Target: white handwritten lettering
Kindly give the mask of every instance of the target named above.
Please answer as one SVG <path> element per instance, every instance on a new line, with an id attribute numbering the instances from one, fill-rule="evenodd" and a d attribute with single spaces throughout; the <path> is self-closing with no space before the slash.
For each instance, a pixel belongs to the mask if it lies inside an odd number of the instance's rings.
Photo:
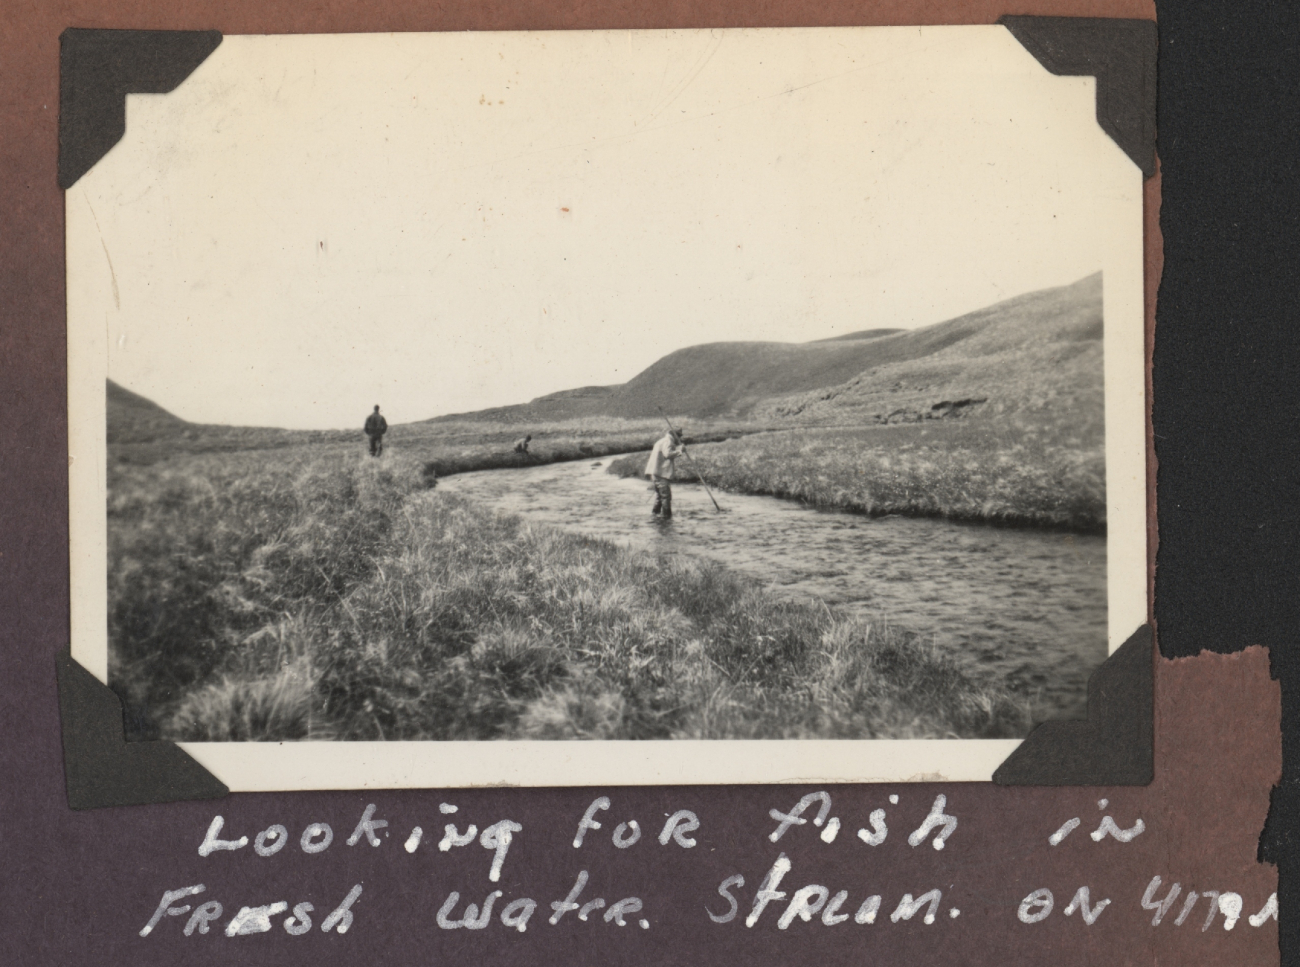
<path id="1" fill-rule="evenodd" d="M 220 918 L 223 912 L 222 904 L 216 900 L 206 902 L 194 910 L 183 931 L 184 936 L 191 936 L 197 928 L 200 935 L 208 934 L 210 922 Z"/>
<path id="2" fill-rule="evenodd" d="M 552 901 L 553 914 L 549 919 L 550 925 L 556 925 L 567 911 L 578 909 L 580 905 L 575 902 L 588 881 L 588 873 L 585 869 L 579 872 L 574 885 L 564 901 Z"/>
<path id="3" fill-rule="evenodd" d="M 612 836 L 612 840 L 615 847 L 621 849 L 626 849 L 638 842 L 641 837 L 641 828 L 636 820 L 631 820 L 616 827 Z"/>
<path id="4" fill-rule="evenodd" d="M 215 851 L 224 850 L 236 850 L 248 845 L 248 836 L 242 836 L 237 840 L 222 840 L 217 838 L 223 826 L 224 821 L 222 815 L 217 815 L 211 822 L 203 841 L 198 848 L 198 852 L 201 857 L 206 857 Z"/>
<path id="5" fill-rule="evenodd" d="M 507 927 L 514 927 L 518 932 L 522 933 L 526 931 L 528 922 L 538 903 L 530 898 L 519 898 L 504 906 L 500 916 L 501 923 Z"/>
<path id="6" fill-rule="evenodd" d="M 891 922 L 897 922 L 901 919 L 910 919 L 920 908 L 928 903 L 929 907 L 923 918 L 923 922 L 928 925 L 934 923 L 937 909 L 941 901 L 941 890 L 933 889 L 914 899 L 910 893 L 904 894 L 897 907 L 890 916 Z"/>
<path id="7" fill-rule="evenodd" d="M 179 907 L 171 906 L 177 900 L 204 892 L 206 888 L 202 883 L 172 891 L 165 891 L 159 904 L 150 920 L 139 932 L 139 936 L 143 937 L 148 936 L 163 916 L 180 916 L 191 911 L 191 905 L 187 904 Z"/>
<path id="8" fill-rule="evenodd" d="M 424 832 L 420 826 L 415 826 L 412 830 L 404 844 L 404 849 L 409 853 L 414 853 L 421 841 Z"/>
<path id="9" fill-rule="evenodd" d="M 362 884 L 356 884 L 342 902 L 326 917 L 321 926 L 321 931 L 329 933 L 333 928 L 341 935 L 347 932 L 354 920 L 354 915 L 351 908 L 362 893 Z"/>
<path id="10" fill-rule="evenodd" d="M 610 801 L 608 797 L 602 796 L 596 799 L 590 804 L 579 823 L 573 842 L 573 848 L 580 848 L 586 833 L 587 829 L 598 830 L 602 828 L 601 824 L 593 818 L 598 811 L 610 809 Z"/>
<path id="11" fill-rule="evenodd" d="M 1158 875 L 1153 877 L 1145 891 L 1141 900 L 1142 909 L 1153 910 L 1152 926 L 1158 926 L 1161 921 L 1175 902 L 1181 891 L 1180 883 L 1173 883 L 1163 901 L 1154 901 L 1155 892 L 1159 889 L 1162 880 Z"/>
<path id="12" fill-rule="evenodd" d="M 522 831 L 522 825 L 510 820 L 502 820 L 486 828 L 480 838 L 480 844 L 485 848 L 495 850 L 489 874 L 489 880 L 494 883 L 499 881 L 502 867 L 512 840 L 513 833 Z"/>
<path id="13" fill-rule="evenodd" d="M 706 908 L 706 912 L 714 923 L 729 923 L 736 917 L 739 907 L 738 899 L 729 891 L 731 887 L 743 887 L 745 883 L 743 875 L 735 874 L 722 881 L 717 890 L 718 894 L 726 899 L 729 905 L 728 911 L 721 915 L 716 915 Z"/>
<path id="14" fill-rule="evenodd" d="M 813 884 L 803 887 L 796 891 L 786 909 L 777 922 L 778 929 L 787 929 L 796 917 L 808 923 L 816 913 L 820 912 L 830 894 L 828 887 Z"/>
<path id="15" fill-rule="evenodd" d="M 887 837 L 888 831 L 885 821 L 885 811 L 879 808 L 872 811 L 869 815 L 869 822 L 872 828 L 871 833 L 864 829 L 859 829 L 857 833 L 858 838 L 868 845 L 877 846 L 883 843 Z"/>
<path id="16" fill-rule="evenodd" d="M 642 901 L 636 897 L 629 897 L 612 904 L 606 911 L 603 917 L 605 922 L 614 922 L 617 926 L 622 927 L 626 925 L 625 916 L 638 912 L 643 908 Z M 642 920 L 643 928 L 646 924 Z"/>
<path id="17" fill-rule="evenodd" d="M 828 927 L 849 920 L 849 914 L 837 914 L 841 906 L 847 899 L 848 893 L 844 889 L 834 895 L 827 903 L 822 912 L 821 922 Z"/>
<path id="18" fill-rule="evenodd" d="M 770 841 L 774 843 L 780 840 L 787 830 L 793 825 L 804 825 L 808 820 L 801 818 L 805 810 L 815 802 L 822 802 L 813 824 L 820 828 L 827 818 L 831 807 L 830 795 L 823 790 L 803 796 L 789 813 L 782 813 L 776 809 L 771 809 L 768 814 L 780 824 L 769 836 Z"/>
<path id="19" fill-rule="evenodd" d="M 878 895 L 872 895 L 867 898 L 859 907 L 854 916 L 855 923 L 868 925 L 874 923 L 878 912 L 880 908 L 882 898 Z"/>
<path id="20" fill-rule="evenodd" d="M 1224 931 L 1230 931 L 1234 928 L 1240 917 L 1243 905 L 1243 898 L 1235 892 L 1223 892 L 1217 899 L 1217 909 L 1224 914 Z"/>
<path id="21" fill-rule="evenodd" d="M 316 908 L 309 902 L 300 902 L 293 907 L 292 915 L 283 921 L 283 926 L 286 932 L 293 936 L 303 935 L 310 931 L 312 926 L 312 921 L 309 915 Z"/>
<path id="22" fill-rule="evenodd" d="M 1017 913 L 1018 918 L 1022 923 L 1031 924 L 1039 922 L 1046 918 L 1051 913 L 1054 903 L 1054 898 L 1050 889 L 1041 888 L 1034 891 L 1024 898 L 1019 906 Z"/>
<path id="23" fill-rule="evenodd" d="M 777 859 L 764 878 L 755 897 L 751 911 L 745 921 L 746 927 L 751 928 L 757 923 L 762 913 L 771 901 L 786 899 L 787 893 L 777 890 L 782 879 L 791 869 L 792 865 L 786 854 L 780 853 Z"/>
<path id="24" fill-rule="evenodd" d="M 258 833 L 254 841 L 254 850 L 257 855 L 265 857 L 276 854 L 284 847 L 288 840 L 288 833 L 284 825 L 275 824 Z"/>
<path id="25" fill-rule="evenodd" d="M 1110 899 L 1103 899 L 1097 902 L 1096 907 L 1090 906 L 1090 894 L 1088 886 L 1081 886 L 1065 909 L 1063 914 L 1070 916 L 1079 911 L 1085 924 L 1089 926 L 1095 923 L 1100 914 L 1110 903 Z"/>
<path id="26" fill-rule="evenodd" d="M 305 828 L 300 840 L 300 846 L 303 852 L 311 854 L 322 852 L 333 842 L 333 829 L 327 823 L 313 823 Z M 317 836 L 322 837 L 317 843 L 316 839 Z"/>
<path id="27" fill-rule="evenodd" d="M 353 832 L 346 841 L 348 846 L 353 846 L 357 844 L 363 834 L 372 847 L 378 847 L 382 841 L 376 836 L 375 831 L 388 826 L 388 821 L 382 819 L 376 820 L 372 818 L 376 810 L 376 805 L 372 803 L 367 805 L 361 818 Z"/>
<path id="28" fill-rule="evenodd" d="M 679 810 L 668 818 L 658 838 L 661 845 L 667 845 L 670 838 L 683 848 L 693 848 L 697 843 L 696 839 L 687 837 L 686 833 L 696 830 L 700 827 L 700 821 L 694 812 L 687 810 Z"/>
<path id="29" fill-rule="evenodd" d="M 1052 847 L 1057 845 L 1076 828 L 1081 825 L 1081 818 L 1075 817 L 1062 824 L 1047 840 Z"/>
<path id="30" fill-rule="evenodd" d="M 227 925 L 224 933 L 228 937 L 249 935 L 271 931 L 272 926 L 270 917 L 288 909 L 287 902 L 279 901 L 271 904 L 254 907 L 243 907 Z"/>
<path id="31" fill-rule="evenodd" d="M 457 825 L 448 823 L 444 827 L 444 835 L 438 845 L 440 851 L 447 852 L 454 847 L 462 847 L 473 843 L 478 835 L 478 830 L 476 826 L 471 824 L 464 835 L 460 835 Z"/>
<path id="32" fill-rule="evenodd" d="M 957 827 L 958 823 L 956 818 L 943 812 L 946 806 L 946 796 L 941 794 L 936 797 L 929 813 L 920 827 L 908 836 L 908 844 L 915 847 L 925 840 L 930 831 L 938 827 L 942 827 L 935 837 L 932 843 L 934 849 L 940 850 L 944 848 L 946 840 Z"/>
<path id="33" fill-rule="evenodd" d="M 1120 842 L 1125 843 L 1129 842 L 1145 830 L 1145 825 L 1142 819 L 1138 818 L 1132 827 L 1125 829 L 1120 829 L 1110 815 L 1104 815 L 1098 828 L 1089 835 L 1096 842 L 1100 842 L 1105 836 L 1109 835 Z"/>
<path id="34" fill-rule="evenodd" d="M 1276 891 L 1270 895 L 1263 908 L 1256 915 L 1251 915 L 1248 919 L 1249 924 L 1253 927 L 1260 927 L 1269 919 L 1276 921 L 1278 920 L 1278 904 Z"/>

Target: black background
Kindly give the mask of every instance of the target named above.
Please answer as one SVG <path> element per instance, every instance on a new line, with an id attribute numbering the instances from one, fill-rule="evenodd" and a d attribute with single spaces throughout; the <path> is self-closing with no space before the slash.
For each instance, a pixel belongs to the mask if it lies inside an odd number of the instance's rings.
<path id="1" fill-rule="evenodd" d="M 1284 779 L 1275 799 L 1264 851 L 1279 864 L 1282 944 L 1287 963 L 1300 963 L 1300 815 L 1296 803 L 1300 772 L 1300 560 L 1297 536 L 1300 411 L 1300 170 L 1300 12 L 1295 4 L 1262 0 L 1232 2 L 1157 2 L 1160 35 L 1158 141 L 1163 177 L 1164 274 L 1159 292 L 1153 376 L 1159 531 L 1155 608 L 1161 651 L 1167 658 L 1265 644 L 1283 691 Z"/>

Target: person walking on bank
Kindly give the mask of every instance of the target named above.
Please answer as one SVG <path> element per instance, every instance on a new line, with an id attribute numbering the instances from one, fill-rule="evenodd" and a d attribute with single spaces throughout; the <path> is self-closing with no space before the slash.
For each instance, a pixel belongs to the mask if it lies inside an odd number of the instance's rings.
<path id="1" fill-rule="evenodd" d="M 681 429 L 670 429 L 653 447 L 644 472 L 652 481 L 655 497 L 652 513 L 666 520 L 672 518 L 672 494 L 671 483 L 674 473 L 675 460 L 684 452 Z"/>
<path id="2" fill-rule="evenodd" d="M 382 439 L 388 428 L 386 420 L 381 414 L 379 405 L 375 405 L 373 411 L 367 418 L 364 425 L 364 431 L 369 439 L 369 455 L 377 458 L 382 452 L 383 447 Z"/>
<path id="3" fill-rule="evenodd" d="M 529 454 L 529 445 L 532 438 L 530 434 L 514 442 L 514 453 L 524 455 L 526 458 Z"/>

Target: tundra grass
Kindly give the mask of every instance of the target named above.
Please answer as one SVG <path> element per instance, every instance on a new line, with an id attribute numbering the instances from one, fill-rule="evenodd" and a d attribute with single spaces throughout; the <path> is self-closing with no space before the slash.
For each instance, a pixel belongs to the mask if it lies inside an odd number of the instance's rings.
<path id="1" fill-rule="evenodd" d="M 110 682 L 125 699 L 131 736 L 182 740 L 1004 737 L 1023 735 L 1031 724 L 1023 703 L 1003 690 L 977 682 L 929 643 L 902 629 L 841 615 L 823 604 L 773 601 L 762 586 L 712 563 L 677 557 L 663 559 L 492 513 L 456 496 L 426 489 L 421 460 L 395 452 L 378 461 L 325 448 L 177 456 L 146 466 L 111 462 L 109 482 L 109 596 Z"/>
<path id="2" fill-rule="evenodd" d="M 1032 412 L 1016 412 L 995 420 L 974 416 L 965 419 L 843 429 L 805 429 L 762 433 L 716 445 L 690 448 L 691 461 L 678 460 L 678 479 L 694 480 L 694 467 L 713 488 L 797 499 L 818 506 L 875 515 L 900 514 L 1099 532 L 1105 529 L 1105 463 L 1100 428 L 1080 427 L 1067 434 L 1044 427 Z M 645 457 L 643 453 L 612 461 L 608 472 L 636 477 L 644 471 Z"/>
<path id="3" fill-rule="evenodd" d="M 663 420 L 627 420 L 603 417 L 532 426 L 478 422 L 452 423 L 440 422 L 401 428 L 394 438 L 401 446 L 425 453 L 424 473 L 430 479 L 471 471 L 520 467 L 586 459 L 596 459 L 649 449 L 667 431 Z M 757 431 L 760 427 L 751 424 L 696 421 L 691 428 L 691 440 L 714 442 Z M 532 435 L 527 455 L 514 453 L 513 443 L 527 433 Z"/>
<path id="4" fill-rule="evenodd" d="M 611 417 L 591 417 L 544 423 L 516 424 L 477 420 L 440 420 L 391 426 L 383 441 L 386 449 L 418 461 L 426 483 L 455 473 L 528 466 L 605 457 L 649 449 L 667 430 L 662 418 L 634 420 Z M 244 461 L 251 450 L 293 454 L 310 450 L 333 453 L 349 458 L 368 449 L 368 441 L 360 430 L 296 430 L 187 424 L 167 416 L 168 422 L 142 420 L 128 409 L 110 407 L 108 440 L 114 464 L 148 466 L 180 455 L 233 454 L 236 461 Z M 715 442 L 758 431 L 763 426 L 743 421 L 691 421 L 689 437 L 692 441 Z M 528 454 L 514 452 L 515 441 L 531 434 Z M 294 459 L 269 454 L 266 459 Z"/>

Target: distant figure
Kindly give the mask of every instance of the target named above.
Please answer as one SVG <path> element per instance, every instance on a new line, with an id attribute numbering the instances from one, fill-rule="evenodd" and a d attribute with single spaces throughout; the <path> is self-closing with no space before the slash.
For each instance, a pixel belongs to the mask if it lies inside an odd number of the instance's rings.
<path id="1" fill-rule="evenodd" d="M 382 439 L 388 428 L 386 420 L 381 414 L 379 405 L 375 405 L 373 412 L 367 418 L 364 425 L 364 431 L 369 439 L 369 452 L 372 457 L 378 457 L 382 452 L 383 446 Z"/>
<path id="2" fill-rule="evenodd" d="M 654 444 L 644 472 L 651 479 L 655 493 L 655 502 L 651 512 L 665 520 L 672 518 L 672 496 L 671 483 L 674 473 L 674 460 L 684 452 L 682 441 L 682 430 L 672 429 Z"/>
<path id="3" fill-rule="evenodd" d="M 529 444 L 531 440 L 531 435 L 527 435 L 514 443 L 514 451 L 516 454 L 529 455 Z"/>

